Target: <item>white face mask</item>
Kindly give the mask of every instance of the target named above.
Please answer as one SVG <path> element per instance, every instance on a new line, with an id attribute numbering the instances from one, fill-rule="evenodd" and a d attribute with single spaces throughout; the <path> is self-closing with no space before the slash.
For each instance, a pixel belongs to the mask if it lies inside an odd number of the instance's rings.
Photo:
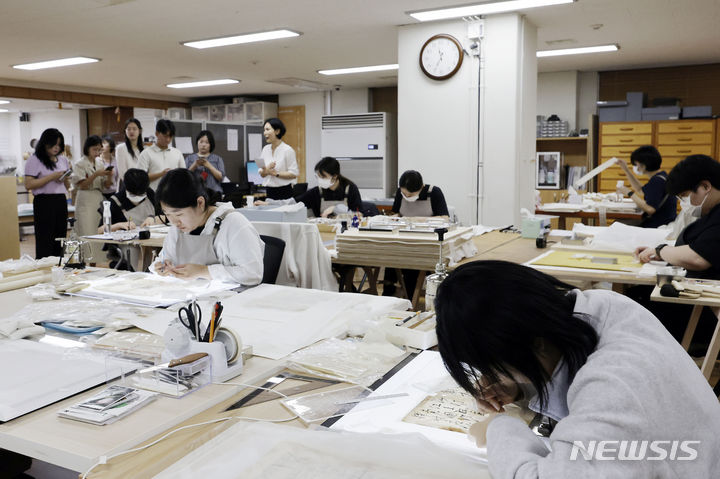
<path id="1" fill-rule="evenodd" d="M 410 202 L 414 202 L 418 200 L 419 198 L 419 194 L 411 197 L 406 196 L 405 194 L 401 192 L 402 197 L 407 201 Z"/>
<path id="2" fill-rule="evenodd" d="M 317 180 L 319 188 L 328 189 L 333 185 L 334 181 L 330 178 L 324 178 L 317 176 Z"/>
<path id="3" fill-rule="evenodd" d="M 707 198 L 707 194 L 699 205 L 692 205 L 689 194 L 687 196 L 679 198 L 679 202 L 681 207 L 681 211 L 685 212 L 685 213 L 697 218 L 701 217 L 702 213 L 702 207 Z"/>
<path id="4" fill-rule="evenodd" d="M 637 165 L 633 165 L 633 172 L 637 175 L 639 176 L 644 175 L 645 172 L 641 170 L 639 166 Z"/>
<path id="5" fill-rule="evenodd" d="M 139 203 L 145 199 L 147 195 L 135 195 L 128 193 L 126 193 L 128 200 L 135 204 Z"/>

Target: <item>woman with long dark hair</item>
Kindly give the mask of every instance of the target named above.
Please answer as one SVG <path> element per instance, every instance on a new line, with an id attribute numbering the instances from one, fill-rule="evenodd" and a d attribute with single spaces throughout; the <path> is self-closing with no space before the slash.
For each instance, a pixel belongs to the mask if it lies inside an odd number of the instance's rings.
<path id="1" fill-rule="evenodd" d="M 33 192 L 33 220 L 35 235 L 35 258 L 39 259 L 48 256 L 62 256 L 62 250 L 61 243 L 55 238 L 64 238 L 67 233 L 67 195 L 70 182 L 69 176 L 70 164 L 68 159 L 60 154 L 65 149 L 64 138 L 61 132 L 54 128 L 49 128 L 44 131 L 35 145 L 35 153 L 26 161 L 24 182 L 25 187 Z"/>
<path id="2" fill-rule="evenodd" d="M 475 261 L 456 268 L 439 287 L 436 301 L 438 349 L 454 381 L 476 398 L 480 410 L 489 414 L 487 419 L 470 429 L 479 445 L 487 445 L 490 473 L 495 479 L 529 478 L 631 477 L 636 478 L 677 477 L 715 477 L 720 466 L 720 436 L 720 404 L 692 359 L 651 313 L 625 296 L 606 290 L 581 291 L 528 267 L 501 261 Z M 524 403 L 527 408 L 557 422 L 549 436 L 549 448 L 519 419 L 503 414 L 505 404 Z"/>
<path id="3" fill-rule="evenodd" d="M 161 275 L 170 275 L 184 279 L 201 278 L 233 281 L 246 285 L 258 284 L 262 281 L 264 244 L 252 224 L 229 203 L 216 203 L 218 194 L 209 194 L 198 177 L 184 167 L 168 171 L 160 181 L 156 194 L 156 199 L 172 226 L 165 240 L 157 262 L 151 266 L 151 271 Z"/>
<path id="4" fill-rule="evenodd" d="M 117 146 L 115 154 L 117 161 L 119 178 L 123 178 L 126 171 L 131 168 L 137 168 L 137 165 L 140 153 L 143 151 L 144 147 L 142 135 L 142 127 L 140 121 L 135 118 L 130 118 L 125 123 L 125 141 Z"/>

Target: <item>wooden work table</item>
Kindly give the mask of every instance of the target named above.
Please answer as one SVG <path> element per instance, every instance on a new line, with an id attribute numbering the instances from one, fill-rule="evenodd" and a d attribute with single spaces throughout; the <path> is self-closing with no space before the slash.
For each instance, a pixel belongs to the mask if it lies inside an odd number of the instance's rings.
<path id="1" fill-rule="evenodd" d="M 720 299 L 706 297 L 702 297 L 693 299 L 687 298 L 662 296 L 660 293 L 660 288 L 656 286 L 651 294 L 650 299 L 653 301 L 671 303 L 692 305 L 693 307 L 690 318 L 682 339 L 681 344 L 686 351 L 689 347 L 703 308 L 708 306 L 718 320 L 715 327 L 714 332 L 701 367 L 701 372 L 709 380 L 720 351 Z"/>
<path id="2" fill-rule="evenodd" d="M 535 214 L 549 215 L 558 217 L 558 229 L 562 230 L 567 229 L 566 224 L 567 218 L 580 218 L 582 223 L 587 224 L 591 221 L 594 225 L 599 219 L 601 214 L 597 211 L 567 211 L 545 210 L 539 208 L 535 210 Z M 631 221 L 631 223 L 638 224 L 642 219 L 642 212 L 614 211 L 610 210 L 605 213 L 606 219 Z M 607 226 L 602 224 L 600 226 Z"/>

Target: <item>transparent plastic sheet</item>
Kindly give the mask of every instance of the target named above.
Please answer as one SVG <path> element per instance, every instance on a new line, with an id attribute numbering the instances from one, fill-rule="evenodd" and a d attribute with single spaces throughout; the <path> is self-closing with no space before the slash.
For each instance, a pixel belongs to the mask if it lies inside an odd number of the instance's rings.
<path id="1" fill-rule="evenodd" d="M 330 338 L 291 354 L 288 358 L 288 368 L 326 378 L 335 379 L 345 382 L 367 386 L 373 383 L 405 357 L 408 353 L 388 342 L 363 341 L 351 338 L 344 339 Z"/>
<path id="2" fill-rule="evenodd" d="M 47 257 L 37 260 L 26 254 L 19 259 L 12 259 L 0 261 L 0 278 L 5 274 L 18 274 L 45 268 L 49 268 L 57 264 L 59 259 L 58 257 Z"/>
<path id="3" fill-rule="evenodd" d="M 44 322 L 61 323 L 66 326 L 78 328 L 83 327 L 102 326 L 96 334 L 103 334 L 107 332 L 128 328 L 132 326 L 131 318 L 138 316 L 151 316 L 154 310 L 130 305 L 111 300 L 99 300 L 74 297 L 63 298 L 62 303 L 53 302 L 37 302 L 29 304 L 14 314 L 9 318 L 19 321 L 30 321 L 34 323 Z"/>
<path id="4" fill-rule="evenodd" d="M 439 447 L 417 434 L 365 434 L 329 431 L 325 429 L 310 430 L 263 423 L 237 423 L 156 476 L 157 479 L 180 479 L 202 477 L 218 479 L 242 477 L 246 479 L 270 478 L 277 479 L 351 479 L 361 477 L 365 479 L 443 479 L 451 477 L 455 479 L 486 479 L 491 478 L 481 458 L 470 458 L 466 455 Z"/>
<path id="5" fill-rule="evenodd" d="M 136 332 L 118 332 L 116 331 L 107 333 L 93 344 L 93 348 L 139 357 L 154 362 L 158 362 L 165 347 L 164 337 L 152 334 Z"/>

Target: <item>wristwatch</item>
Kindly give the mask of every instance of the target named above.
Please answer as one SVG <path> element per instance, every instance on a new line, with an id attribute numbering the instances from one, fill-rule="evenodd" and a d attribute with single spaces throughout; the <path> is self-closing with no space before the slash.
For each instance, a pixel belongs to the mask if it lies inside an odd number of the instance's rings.
<path id="1" fill-rule="evenodd" d="M 275 175 L 275 177 L 279 177 L 279 173 L 278 171 Z"/>
<path id="2" fill-rule="evenodd" d="M 661 244 L 655 247 L 655 256 L 657 260 L 662 260 L 661 254 L 661 250 L 665 247 L 669 245 L 666 244 Z"/>
<path id="3" fill-rule="evenodd" d="M 628 198 L 632 197 L 632 196 L 635 192 L 636 191 L 632 190 L 628 193 Z"/>

